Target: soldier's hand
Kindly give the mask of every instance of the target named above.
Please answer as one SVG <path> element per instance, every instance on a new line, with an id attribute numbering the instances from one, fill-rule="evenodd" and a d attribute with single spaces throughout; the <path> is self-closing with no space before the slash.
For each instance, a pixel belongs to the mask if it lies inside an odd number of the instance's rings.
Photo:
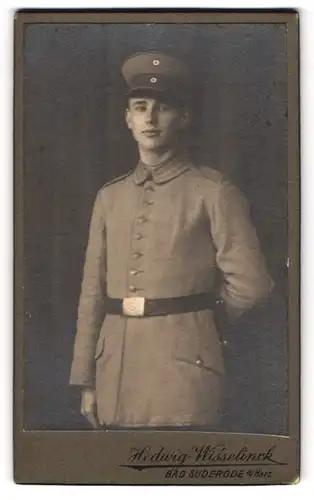
<path id="1" fill-rule="evenodd" d="M 99 420 L 98 422 L 97 414 L 96 397 L 95 390 L 90 388 L 85 388 L 82 390 L 81 405 L 81 413 L 90 423 L 95 430 L 100 427 Z"/>

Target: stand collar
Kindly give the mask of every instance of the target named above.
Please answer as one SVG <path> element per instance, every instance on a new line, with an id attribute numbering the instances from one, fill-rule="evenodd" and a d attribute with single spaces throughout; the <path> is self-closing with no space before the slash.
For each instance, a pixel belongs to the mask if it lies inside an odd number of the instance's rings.
<path id="1" fill-rule="evenodd" d="M 175 155 L 153 167 L 145 164 L 140 160 L 134 172 L 134 182 L 137 184 L 143 184 L 147 179 L 152 178 L 155 183 L 159 184 L 167 182 L 178 176 L 189 168 L 189 162 L 184 155 Z"/>

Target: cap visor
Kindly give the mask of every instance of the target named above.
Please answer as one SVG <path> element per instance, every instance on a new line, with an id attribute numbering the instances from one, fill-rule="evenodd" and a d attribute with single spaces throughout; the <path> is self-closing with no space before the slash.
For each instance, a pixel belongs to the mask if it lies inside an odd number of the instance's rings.
<path id="1" fill-rule="evenodd" d="M 159 100 L 167 104 L 176 106 L 181 104 L 186 100 L 178 93 L 172 92 L 163 88 L 145 86 L 143 87 L 138 87 L 127 90 L 126 96 L 129 98 L 135 97 L 150 98 L 154 98 Z"/>

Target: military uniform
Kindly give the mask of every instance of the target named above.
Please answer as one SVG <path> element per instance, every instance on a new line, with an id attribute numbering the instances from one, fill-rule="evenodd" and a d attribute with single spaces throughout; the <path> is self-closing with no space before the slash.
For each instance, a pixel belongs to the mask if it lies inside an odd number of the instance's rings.
<path id="1" fill-rule="evenodd" d="M 70 383 L 96 389 L 98 418 L 101 424 L 124 426 L 172 426 L 211 425 L 217 420 L 221 406 L 224 366 L 221 342 L 215 323 L 213 309 L 209 301 L 219 273 L 224 277 L 219 293 L 230 311 L 241 313 L 267 297 L 273 285 L 266 269 L 254 228 L 250 222 L 247 204 L 241 192 L 217 171 L 207 167 L 193 165 L 185 155 L 178 154 L 151 170 L 140 161 L 134 171 L 105 185 L 97 194 L 92 216 L 79 307 L 77 329 Z M 160 299 L 170 299 L 170 312 L 150 315 L 146 312 L 146 303 L 161 304 Z M 186 298 L 186 309 L 171 312 L 171 299 Z M 119 299 L 122 305 L 121 313 L 108 308 L 107 298 Z M 189 306 L 189 300 L 196 302 L 195 297 L 208 303 L 199 308 Z M 151 60 L 158 60 L 154 53 Z M 146 79 L 153 77 L 146 73 Z M 122 302 L 123 298 L 133 299 Z"/>

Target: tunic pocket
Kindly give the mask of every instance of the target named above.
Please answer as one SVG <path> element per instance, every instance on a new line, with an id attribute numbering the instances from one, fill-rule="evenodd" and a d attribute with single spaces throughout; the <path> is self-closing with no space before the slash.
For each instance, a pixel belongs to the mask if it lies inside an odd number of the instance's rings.
<path id="1" fill-rule="evenodd" d="M 100 334 L 96 345 L 94 357 L 95 361 L 99 360 L 106 361 L 114 354 L 116 354 L 119 348 L 119 341 L 120 337 L 119 333 L 123 332 L 122 323 L 118 321 L 120 318 L 111 315 L 107 315 L 105 318 L 101 327 Z"/>
<path id="2" fill-rule="evenodd" d="M 188 364 L 196 367 L 196 368 L 205 370 L 213 373 L 217 375 L 222 375 L 222 373 L 212 366 L 212 357 L 207 351 L 203 349 L 199 349 L 195 352 L 187 352 L 180 349 L 176 349 L 174 355 L 174 359 Z"/>
<path id="3" fill-rule="evenodd" d="M 200 321 L 194 316 L 200 313 L 191 313 L 193 314 L 186 323 L 185 327 L 176 332 L 173 348 L 173 359 L 193 366 L 196 368 L 219 375 L 223 374 L 221 359 L 221 354 L 219 346 L 217 342 L 216 332 L 208 328 L 209 324 L 205 321 Z"/>
<path id="4" fill-rule="evenodd" d="M 99 359 L 103 353 L 105 346 L 105 333 L 106 329 L 105 328 L 105 324 L 106 318 L 105 318 L 102 324 L 98 340 L 96 345 L 94 357 L 95 360 Z"/>
<path id="5" fill-rule="evenodd" d="M 94 358 L 96 360 L 100 358 L 104 350 L 105 344 L 105 337 L 102 329 L 98 340 L 96 346 Z"/>

